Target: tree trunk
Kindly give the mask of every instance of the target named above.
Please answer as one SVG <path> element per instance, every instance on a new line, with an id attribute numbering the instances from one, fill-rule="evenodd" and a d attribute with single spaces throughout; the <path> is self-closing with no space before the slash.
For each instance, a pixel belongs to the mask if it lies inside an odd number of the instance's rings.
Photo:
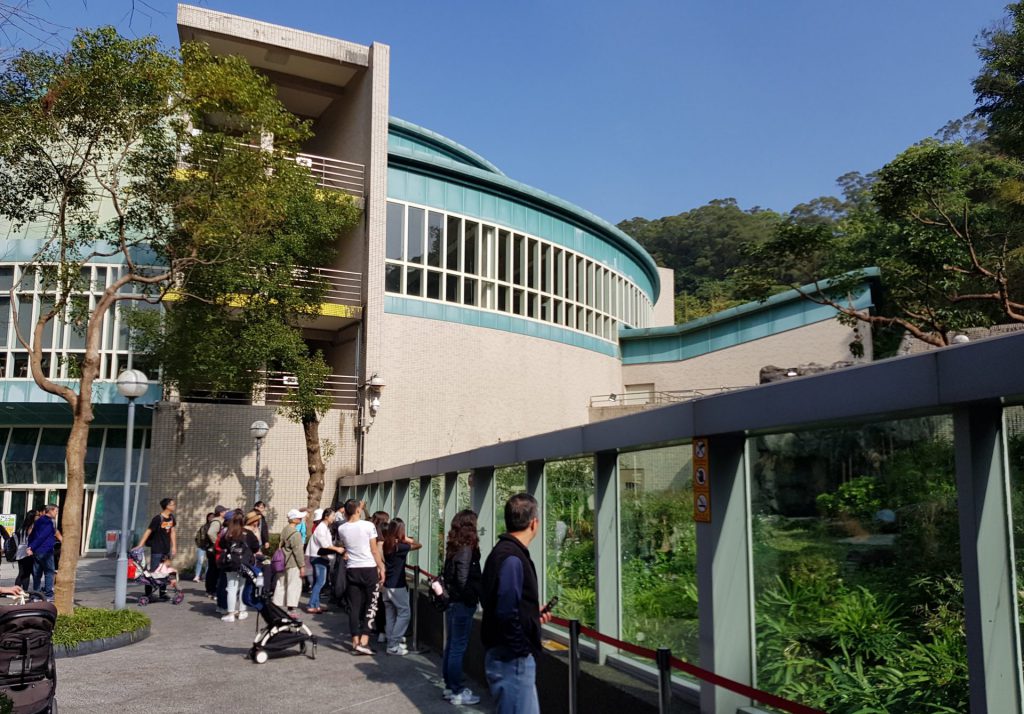
<path id="1" fill-rule="evenodd" d="M 61 531 L 63 538 L 61 549 L 61 566 L 55 580 L 55 604 L 60 614 L 73 614 L 77 565 L 81 549 L 83 533 L 84 487 L 84 463 L 92 414 L 91 404 L 85 399 L 79 399 L 79 408 L 74 411 L 72 427 L 66 448 L 67 488 L 63 510 L 61 514 Z"/>
<path id="2" fill-rule="evenodd" d="M 322 457 L 319 433 L 320 420 L 315 415 L 311 417 L 304 417 L 302 423 L 305 437 L 307 457 L 307 464 L 309 476 L 306 489 L 308 497 L 307 508 L 309 513 L 308 518 L 312 518 L 312 512 L 320 506 L 325 486 L 324 476 L 326 468 Z"/>

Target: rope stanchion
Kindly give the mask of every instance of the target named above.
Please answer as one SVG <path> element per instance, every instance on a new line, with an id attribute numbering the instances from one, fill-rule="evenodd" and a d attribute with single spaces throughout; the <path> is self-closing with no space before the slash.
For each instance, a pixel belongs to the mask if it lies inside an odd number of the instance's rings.
<path id="1" fill-rule="evenodd" d="M 672 697 L 671 682 L 671 668 L 670 663 L 671 657 L 671 653 L 670 649 L 664 648 L 659 648 L 656 652 L 656 663 L 659 674 L 659 710 L 660 714 L 669 714 L 671 710 Z"/>
<path id="2" fill-rule="evenodd" d="M 580 657 L 579 644 L 580 624 L 578 620 L 570 620 L 569 626 L 569 714 L 578 714 L 578 692 L 580 669 Z"/>
<path id="3" fill-rule="evenodd" d="M 781 697 L 732 680 L 669 655 L 668 662 L 670 667 L 716 686 L 722 687 L 748 698 L 792 714 L 827 714 L 820 710 L 785 699 Z M 580 634 L 595 641 L 602 642 L 639 657 L 657 662 L 659 656 L 657 651 L 622 641 L 581 625 L 579 628 Z M 569 621 L 553 616 L 551 623 L 567 628 L 571 625 Z"/>

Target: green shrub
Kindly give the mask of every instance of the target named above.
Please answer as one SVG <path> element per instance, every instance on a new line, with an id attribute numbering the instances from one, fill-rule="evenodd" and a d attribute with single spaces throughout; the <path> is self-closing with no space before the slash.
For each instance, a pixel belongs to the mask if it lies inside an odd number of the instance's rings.
<path id="1" fill-rule="evenodd" d="M 873 521 L 876 513 L 882 508 L 881 489 L 877 478 L 870 476 L 862 476 L 853 479 L 841 485 L 835 493 L 824 493 L 817 496 L 816 501 L 820 509 L 826 514 L 832 517 L 850 517 L 869 523 Z"/>
<path id="2" fill-rule="evenodd" d="M 110 610 L 95 608 L 77 607 L 73 615 L 58 615 L 53 637 L 53 644 L 67 646 L 86 641 L 111 637 L 140 629 L 150 624 L 150 617 L 133 610 Z"/>

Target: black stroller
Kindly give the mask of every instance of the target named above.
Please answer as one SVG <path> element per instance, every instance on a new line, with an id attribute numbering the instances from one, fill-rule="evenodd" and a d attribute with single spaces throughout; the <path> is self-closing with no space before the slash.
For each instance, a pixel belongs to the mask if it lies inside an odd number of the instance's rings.
<path id="1" fill-rule="evenodd" d="M 52 636 L 57 616 L 57 609 L 38 592 L 22 596 L 10 596 L 16 604 L 0 605 L 0 693 L 13 702 L 13 711 L 23 714 L 56 713 L 56 670 Z"/>
<path id="2" fill-rule="evenodd" d="M 272 593 L 263 589 L 263 576 L 248 566 L 242 565 L 239 571 L 247 582 L 242 597 L 246 605 L 258 611 L 265 626 L 261 629 L 257 626 L 257 632 L 248 655 L 256 664 L 266 663 L 271 653 L 281 652 L 297 646 L 300 654 L 307 653 L 307 642 L 310 643 L 309 656 L 314 660 L 316 656 L 317 639 L 305 624 L 291 617 L 285 609 L 274 604 L 271 599 Z"/>

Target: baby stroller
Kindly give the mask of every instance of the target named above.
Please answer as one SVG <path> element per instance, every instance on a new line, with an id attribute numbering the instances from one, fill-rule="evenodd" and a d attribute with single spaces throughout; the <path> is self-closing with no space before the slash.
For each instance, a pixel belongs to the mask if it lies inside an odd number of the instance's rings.
<path id="1" fill-rule="evenodd" d="M 0 605 L 0 692 L 13 702 L 13 710 L 19 714 L 56 713 L 56 671 L 52 637 L 57 615 L 56 606 L 45 601 L 41 593 L 33 593 L 10 597 L 15 603 L 10 605 Z"/>
<path id="2" fill-rule="evenodd" d="M 159 572 L 159 565 L 153 570 L 148 570 L 146 560 L 144 548 L 134 548 L 129 551 L 130 560 L 137 566 L 137 571 L 134 577 L 143 585 L 163 591 L 170 587 L 173 591 L 172 603 L 178 606 L 184 599 L 184 594 L 177 586 L 176 571 Z M 150 602 L 150 597 L 143 595 L 138 597 L 137 602 L 139 606 L 147 606 Z M 132 579 L 131 571 L 128 578 Z"/>
<path id="3" fill-rule="evenodd" d="M 257 632 L 248 655 L 256 664 L 266 663 L 271 653 L 282 652 L 296 645 L 300 654 L 306 654 L 308 641 L 311 645 L 309 655 L 312 660 L 316 658 L 317 639 L 305 624 L 291 617 L 285 609 L 274 604 L 271 599 L 272 593 L 263 589 L 263 575 L 247 565 L 241 565 L 239 571 L 247 582 L 243 592 L 243 600 L 246 605 L 258 611 L 265 626 L 261 629 L 257 623 Z"/>

